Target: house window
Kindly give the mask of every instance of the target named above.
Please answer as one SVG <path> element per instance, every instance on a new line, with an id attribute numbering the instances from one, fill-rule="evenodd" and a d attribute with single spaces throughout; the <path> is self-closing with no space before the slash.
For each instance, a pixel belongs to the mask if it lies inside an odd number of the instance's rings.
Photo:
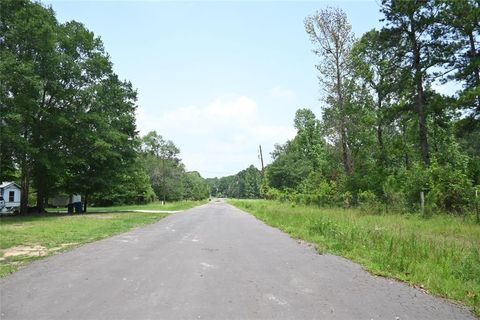
<path id="1" fill-rule="evenodd" d="M 14 202 L 14 199 L 15 191 L 9 191 L 9 202 Z"/>

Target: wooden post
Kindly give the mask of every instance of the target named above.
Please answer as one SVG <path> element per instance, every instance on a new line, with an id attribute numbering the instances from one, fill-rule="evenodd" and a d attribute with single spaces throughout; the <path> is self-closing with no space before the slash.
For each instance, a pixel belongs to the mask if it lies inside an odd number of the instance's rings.
<path id="1" fill-rule="evenodd" d="M 84 204 L 82 205 L 84 205 L 83 212 L 86 213 L 87 211 L 88 195 L 88 194 L 89 193 L 85 192 L 84 200 Z"/>
<path id="2" fill-rule="evenodd" d="M 261 162 L 262 174 L 264 173 L 264 166 L 263 157 L 262 148 L 260 144 L 259 147 L 259 153 Z"/>
<path id="3" fill-rule="evenodd" d="M 424 192 L 422 191 L 420 192 L 421 208 L 421 214 L 424 215 Z"/>

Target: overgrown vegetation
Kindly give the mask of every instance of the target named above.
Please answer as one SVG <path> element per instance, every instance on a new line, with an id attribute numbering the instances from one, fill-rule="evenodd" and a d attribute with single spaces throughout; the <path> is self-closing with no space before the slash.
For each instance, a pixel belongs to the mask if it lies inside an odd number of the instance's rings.
<path id="1" fill-rule="evenodd" d="M 326 251 L 341 255 L 359 263 L 375 274 L 397 278 L 441 296 L 460 301 L 473 308 L 480 315 L 480 227 L 471 220 L 448 215 L 435 215 L 427 219 L 417 215 L 403 214 L 372 214 L 367 210 L 326 208 L 289 204 L 283 202 L 263 200 L 229 200 L 229 203 L 249 212 L 261 220 L 288 233 L 293 237 L 302 239 L 317 245 L 320 253 Z"/>
<path id="2" fill-rule="evenodd" d="M 282 145 L 277 145 L 272 155 L 273 161 L 266 169 L 262 187 L 262 195 L 269 199 L 288 200 L 296 203 L 346 207 L 357 206 L 371 212 L 403 212 L 422 211 L 426 216 L 439 212 L 461 215 L 475 215 L 480 223 L 479 201 L 480 169 L 480 56 L 478 52 L 480 33 L 480 9 L 478 1 L 439 0 L 423 1 L 399 0 L 382 0 L 380 10 L 384 16 L 382 29 L 370 31 L 356 39 L 345 14 L 341 9 L 333 8 L 322 9 L 305 19 L 305 27 L 319 59 L 319 79 L 324 105 L 320 119 L 309 109 L 299 109 L 295 116 L 296 137 Z M 440 84 L 460 84 L 459 90 L 448 95 L 439 93 Z"/>
<path id="3" fill-rule="evenodd" d="M 0 277 L 16 271 L 20 267 L 32 261 L 51 254 L 57 253 L 81 244 L 98 240 L 116 234 L 127 231 L 135 227 L 155 222 L 167 215 L 163 213 L 102 213 L 75 215 L 63 215 L 53 214 L 0 217 Z M 180 209 L 173 206 L 169 209 Z"/>

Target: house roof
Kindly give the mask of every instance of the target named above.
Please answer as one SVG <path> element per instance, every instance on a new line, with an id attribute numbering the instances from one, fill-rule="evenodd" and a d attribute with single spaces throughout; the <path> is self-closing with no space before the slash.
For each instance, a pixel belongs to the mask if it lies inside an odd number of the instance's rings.
<path id="1" fill-rule="evenodd" d="M 21 189 L 19 185 L 14 182 L 3 182 L 0 184 L 0 188 L 6 188 L 8 186 L 12 185 L 12 184 L 19 189 Z"/>

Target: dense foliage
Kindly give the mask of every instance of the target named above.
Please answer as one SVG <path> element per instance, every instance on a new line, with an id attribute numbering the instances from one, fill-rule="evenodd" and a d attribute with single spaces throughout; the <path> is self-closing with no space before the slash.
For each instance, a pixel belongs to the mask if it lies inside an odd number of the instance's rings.
<path id="1" fill-rule="evenodd" d="M 165 140 L 153 130 L 143 137 L 142 136 L 141 155 L 143 165 L 146 169 L 152 186 L 157 198 L 163 201 L 173 201 L 185 199 L 199 200 L 209 197 L 209 189 L 206 181 L 202 178 L 198 172 L 186 172 L 184 166 L 179 157 L 180 149 L 170 140 Z"/>
<path id="2" fill-rule="evenodd" d="M 157 197 L 167 200 L 187 198 L 197 199 L 208 196 L 206 185 L 198 174 L 190 173 L 186 174 L 177 156 L 179 151 L 170 141 L 166 153 L 153 154 L 151 150 L 143 150 L 135 126 L 136 92 L 129 81 L 121 81 L 113 71 L 109 55 L 105 52 L 102 41 L 82 24 L 75 21 L 60 23 L 56 20 L 54 12 L 38 3 L 27 0 L 1 0 L 0 31 L 0 181 L 18 181 L 22 188 L 21 211 L 26 213 L 32 190 L 36 199 L 36 211 L 44 211 L 49 197 L 59 194 L 82 194 L 85 203 L 90 199 L 97 203 L 106 204 L 136 202 L 147 202 Z M 162 168 L 158 169 L 159 160 Z"/>
<path id="3" fill-rule="evenodd" d="M 381 30 L 371 30 L 355 40 L 345 13 L 340 9 L 326 8 L 305 19 L 305 26 L 319 58 L 318 69 L 324 104 L 320 120 L 308 109 L 299 109 L 294 120 L 297 136 L 283 145 L 278 145 L 272 155 L 274 160 L 265 170 L 266 197 L 322 205 L 358 205 L 374 212 L 420 210 L 421 192 L 425 195 L 425 214 L 442 211 L 460 214 L 478 211 L 478 193 L 480 181 L 480 55 L 479 50 L 480 8 L 477 0 L 439 0 L 433 1 L 383 0 L 381 4 L 384 26 Z M 461 84 L 461 89 L 450 95 L 439 93 L 439 84 Z"/>
<path id="4" fill-rule="evenodd" d="M 247 199 L 251 199 L 260 198 L 261 193 L 262 172 L 252 165 L 246 169 L 241 171 L 234 175 L 218 178 L 207 178 L 206 181 L 208 183 L 210 190 L 210 194 L 214 197 L 223 197 Z"/>

